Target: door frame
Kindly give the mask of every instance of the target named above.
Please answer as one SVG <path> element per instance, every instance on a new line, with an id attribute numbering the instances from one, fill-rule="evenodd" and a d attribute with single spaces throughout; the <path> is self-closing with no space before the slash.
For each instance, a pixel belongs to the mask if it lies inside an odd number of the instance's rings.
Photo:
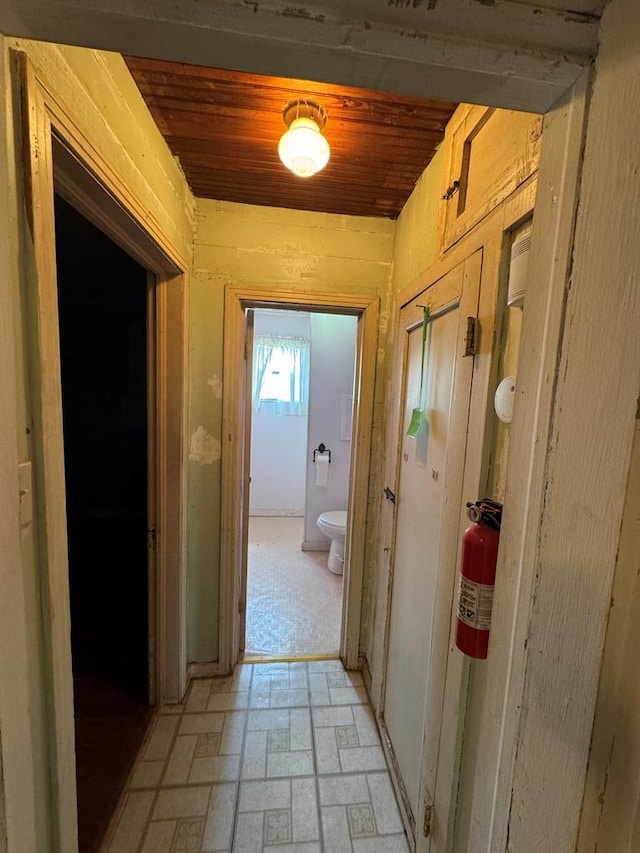
<path id="1" fill-rule="evenodd" d="M 155 623 L 155 673 L 150 673 L 150 683 L 155 682 L 155 702 L 181 699 L 186 685 L 186 614 L 185 610 L 186 396 L 187 356 L 186 258 L 77 125 L 70 110 L 62 103 L 23 52 L 12 51 L 13 68 L 22 91 L 25 184 L 35 267 L 35 281 L 30 307 L 34 330 L 30 344 L 33 363 L 31 377 L 34 414 L 34 465 L 39 525 L 38 540 L 43 569 L 44 641 L 52 672 L 51 724 L 57 847 L 73 852 L 77 845 L 76 782 L 74 751 L 74 725 L 63 442 L 55 249 L 54 191 L 58 191 L 71 204 L 156 277 L 156 435 L 157 447 L 156 468 L 158 525 L 156 578 L 149 578 L 150 588 L 155 588 L 155 609 L 149 616 Z"/>
<path id="2" fill-rule="evenodd" d="M 313 309 L 327 313 L 352 314 L 358 318 L 357 334 L 354 409 L 349 488 L 347 530 L 348 551 L 345 562 L 342 625 L 340 657 L 347 669 L 359 669 L 361 665 L 360 637 L 365 556 L 368 492 L 379 310 L 378 295 L 316 292 L 299 292 L 255 286 L 228 285 L 225 289 L 224 324 L 222 448 L 221 473 L 222 480 L 221 515 L 219 657 L 217 671 L 221 674 L 231 672 L 239 658 L 239 605 L 241 592 L 242 554 L 241 544 L 242 488 L 242 462 L 245 308 Z"/>

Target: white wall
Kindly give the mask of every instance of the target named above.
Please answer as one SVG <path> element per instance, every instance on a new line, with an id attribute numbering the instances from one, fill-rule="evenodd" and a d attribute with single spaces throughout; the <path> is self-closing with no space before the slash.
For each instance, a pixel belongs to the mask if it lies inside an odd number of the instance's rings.
<path id="1" fill-rule="evenodd" d="M 277 414 L 275 404 L 263 403 L 258 410 L 254 404 L 252 410 L 250 509 L 250 515 L 269 516 L 304 515 L 306 473 L 307 416 Z M 309 313 L 266 310 L 255 310 L 254 334 L 276 335 L 309 336 L 312 332 Z"/>
<path id="2" fill-rule="evenodd" d="M 308 445 L 306 466 L 307 484 L 306 493 L 304 547 L 329 547 L 329 540 L 318 530 L 316 522 L 318 517 L 323 511 L 345 509 L 347 505 L 351 442 L 341 439 L 341 424 L 342 395 L 352 395 L 353 391 L 357 321 L 355 317 L 326 314 L 311 314 L 311 343 Z M 316 486 L 316 469 L 313 463 L 313 450 L 323 443 L 331 452 L 328 485 Z"/>

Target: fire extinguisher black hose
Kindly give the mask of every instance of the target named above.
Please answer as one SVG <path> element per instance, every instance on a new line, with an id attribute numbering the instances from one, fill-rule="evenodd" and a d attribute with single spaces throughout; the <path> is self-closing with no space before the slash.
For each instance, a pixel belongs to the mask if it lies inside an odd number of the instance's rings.
<path id="1" fill-rule="evenodd" d="M 477 523 L 481 521 L 495 529 L 500 530 L 503 506 L 500 502 L 487 498 L 474 502 L 467 502 L 467 513 L 470 520 Z"/>

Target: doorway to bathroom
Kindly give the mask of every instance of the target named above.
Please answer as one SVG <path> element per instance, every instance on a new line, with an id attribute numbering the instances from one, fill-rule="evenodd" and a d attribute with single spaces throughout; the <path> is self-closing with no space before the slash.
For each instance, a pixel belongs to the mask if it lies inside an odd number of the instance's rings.
<path id="1" fill-rule="evenodd" d="M 357 318 L 351 315 L 279 308 L 247 309 L 247 344 L 251 357 L 247 359 L 245 428 L 248 453 L 248 492 L 245 632 L 240 644 L 246 658 L 339 656 L 343 597 L 343 568 L 351 454 L 353 398 L 357 343 Z"/>
<path id="2" fill-rule="evenodd" d="M 360 658 L 364 565 L 367 540 L 367 521 L 379 308 L 377 294 L 278 290 L 273 288 L 229 284 L 225 289 L 224 325 L 223 384 L 226 390 L 223 400 L 223 415 L 220 576 L 219 599 L 219 658 L 215 669 L 221 673 L 230 672 L 243 655 L 245 645 L 248 539 L 250 515 L 250 463 L 251 459 L 253 320 L 255 312 L 246 309 L 268 309 L 302 312 L 350 317 L 355 321 L 355 360 L 349 375 L 353 397 L 351 441 L 343 444 L 349 446 L 349 465 L 339 657 L 348 669 L 357 668 Z M 313 450 L 327 440 L 314 436 L 318 443 L 308 447 L 306 465 L 312 465 Z M 278 480 L 287 477 L 286 472 L 279 471 Z M 317 509 L 321 515 L 326 507 Z"/>

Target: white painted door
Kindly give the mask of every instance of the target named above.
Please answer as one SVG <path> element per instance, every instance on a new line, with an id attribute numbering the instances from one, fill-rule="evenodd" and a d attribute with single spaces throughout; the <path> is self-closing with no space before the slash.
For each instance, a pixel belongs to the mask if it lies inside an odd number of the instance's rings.
<path id="1" fill-rule="evenodd" d="M 442 699 L 444 684 L 457 560 L 465 449 L 474 357 L 465 356 L 467 318 L 477 316 L 482 254 L 477 252 L 401 309 L 395 387 L 400 391 L 402 411 L 399 423 L 393 567 L 387 650 L 383 721 L 392 755 L 395 779 L 411 828 L 423 822 L 423 800 L 434 789 L 437 760 L 437 734 L 442 722 Z M 430 309 L 425 350 L 423 391 L 420 399 L 423 328 L 423 305 Z M 414 407 L 423 407 L 424 415 L 421 428 L 415 437 L 407 434 Z M 433 756 L 424 755 L 426 727 L 430 733 L 428 740 Z M 422 839 L 422 824 L 415 833 L 417 840 Z"/>

